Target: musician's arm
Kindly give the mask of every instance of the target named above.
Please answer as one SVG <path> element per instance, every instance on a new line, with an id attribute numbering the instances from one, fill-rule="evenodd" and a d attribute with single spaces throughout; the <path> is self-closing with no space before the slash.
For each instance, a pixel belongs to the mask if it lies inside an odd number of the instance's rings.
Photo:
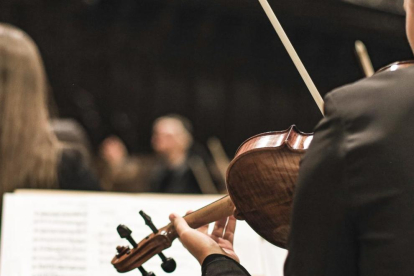
<path id="1" fill-rule="evenodd" d="M 218 254 L 212 254 L 207 257 L 204 261 L 202 265 L 202 276 L 231 276 L 248 276 L 250 275 L 244 267 L 234 260 L 224 255 Z"/>

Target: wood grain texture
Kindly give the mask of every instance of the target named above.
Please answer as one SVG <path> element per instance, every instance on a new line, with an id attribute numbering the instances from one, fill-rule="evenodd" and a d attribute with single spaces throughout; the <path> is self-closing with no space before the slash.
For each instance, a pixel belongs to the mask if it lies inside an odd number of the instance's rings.
<path id="1" fill-rule="evenodd" d="M 232 215 L 235 208 L 233 203 L 230 197 L 227 195 L 222 198 L 194 212 L 189 214 L 184 217 L 189 226 L 195 229 L 210 223 Z"/>
<path id="2" fill-rule="evenodd" d="M 233 202 L 237 209 L 251 227 L 266 240 L 285 249 L 289 232 L 290 216 L 295 184 L 298 174 L 300 160 L 313 138 L 312 134 L 301 133 L 293 126 L 285 131 L 265 133 L 251 138 L 240 147 L 227 172 L 227 188 Z"/>
<path id="3" fill-rule="evenodd" d="M 174 240 L 179 236 L 171 223 L 159 229 L 157 233 L 149 235 L 139 242 L 137 248 L 127 249 L 123 250 L 112 259 L 111 264 L 115 267 L 117 271 L 122 273 L 130 271 L 139 267 L 155 255 L 160 253 L 165 249 L 169 248 Z M 235 208 L 231 199 L 227 194 L 226 196 L 200 209 L 189 214 L 184 217 L 190 227 L 196 229 L 202 226 L 229 216 L 233 214 Z"/>
<path id="4" fill-rule="evenodd" d="M 195 228 L 234 214 L 238 218 L 244 219 L 258 234 L 271 243 L 282 248 L 286 248 L 287 241 L 290 230 L 290 216 L 295 184 L 298 174 L 300 160 L 312 141 L 313 135 L 300 132 L 294 125 L 284 131 L 263 133 L 250 138 L 241 145 L 227 171 L 227 187 L 229 195 L 222 198 L 184 217 L 190 227 Z M 113 258 L 112 263 L 118 272 L 126 272 L 139 267 L 152 257 L 170 246 L 177 235 L 173 225 L 169 224 L 160 229 L 158 233 L 149 235 L 138 244 L 137 248 L 121 250 L 118 255 Z"/>
<path id="5" fill-rule="evenodd" d="M 137 247 L 132 249 L 126 248 L 126 251 L 121 252 L 112 259 L 111 263 L 115 268 L 118 272 L 123 273 L 130 271 L 139 267 L 143 265 L 144 263 L 157 254 L 161 253 L 165 249 L 171 246 L 173 240 L 177 238 L 177 234 L 174 228 L 171 224 L 169 224 L 162 228 L 155 234 L 151 234 L 138 243 Z"/>

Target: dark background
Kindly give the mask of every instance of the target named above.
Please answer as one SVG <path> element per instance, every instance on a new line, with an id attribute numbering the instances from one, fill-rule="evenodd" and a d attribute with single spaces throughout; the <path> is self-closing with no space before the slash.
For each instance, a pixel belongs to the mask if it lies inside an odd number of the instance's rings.
<path id="1" fill-rule="evenodd" d="M 203 143 L 210 135 L 219 137 L 230 156 L 246 138 L 261 132 L 285 129 L 295 123 L 302 131 L 310 132 L 321 117 L 320 113 L 257 0 L 0 0 L 0 21 L 11 23 L 25 30 L 38 44 L 43 57 L 60 116 L 76 118 L 86 128 L 95 147 L 108 135 L 115 134 L 121 137 L 132 152 L 148 152 L 152 121 L 157 117 L 169 113 L 178 113 L 188 117 L 194 124 L 196 138 Z M 354 41 L 358 39 L 365 42 L 376 69 L 398 60 L 411 59 L 411 53 L 405 37 L 404 17 L 395 13 L 374 10 L 336 0 L 269 0 L 319 90 L 323 95 L 334 88 L 361 79 L 363 75 L 354 53 Z"/>

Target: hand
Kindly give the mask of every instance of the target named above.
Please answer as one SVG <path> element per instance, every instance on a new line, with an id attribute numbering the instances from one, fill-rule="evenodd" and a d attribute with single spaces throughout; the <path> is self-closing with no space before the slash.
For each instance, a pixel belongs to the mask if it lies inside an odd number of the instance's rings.
<path id="1" fill-rule="evenodd" d="M 102 142 L 102 143 L 100 147 L 100 153 L 103 159 L 107 161 L 112 167 L 116 168 L 122 165 L 128 154 L 126 147 L 122 141 L 117 137 L 116 136 L 112 136 L 107 138 Z"/>
<path id="2" fill-rule="evenodd" d="M 220 254 L 225 255 L 239 262 L 239 258 L 234 251 L 233 246 L 234 235 L 236 224 L 236 220 L 233 216 L 226 218 L 224 218 L 216 222 L 213 231 L 209 236 L 208 231 L 208 224 L 197 229 L 192 229 L 183 218 L 175 214 L 171 214 L 169 218 L 176 230 L 182 243 L 193 256 L 202 264 L 206 257 L 212 254 Z"/>

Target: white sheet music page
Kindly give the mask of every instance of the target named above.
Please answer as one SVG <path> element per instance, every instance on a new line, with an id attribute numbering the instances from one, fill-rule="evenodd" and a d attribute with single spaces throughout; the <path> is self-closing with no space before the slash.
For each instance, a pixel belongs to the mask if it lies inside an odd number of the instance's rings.
<path id="1" fill-rule="evenodd" d="M 62 192 L 23 192 L 12 194 L 6 194 L 4 198 L 1 250 L 1 259 L 0 276 L 115 276 L 120 275 L 110 263 L 116 252 L 116 245 L 128 245 L 127 241 L 120 238 L 115 228 L 120 224 L 126 225 L 133 231 L 132 235 L 137 243 L 151 232 L 137 212 L 142 210 L 152 217 L 154 224 L 159 228 L 169 223 L 168 216 L 172 211 L 183 215 L 188 209 L 196 210 L 216 200 L 217 196 L 134 195 L 96 193 Z M 235 238 L 235 247 L 243 265 L 255 276 L 261 276 L 265 275 L 264 267 L 265 263 L 262 257 L 263 240 L 244 222 L 238 222 Z M 190 276 L 201 275 L 200 265 L 183 247 L 177 239 L 171 248 L 164 251 L 165 256 L 174 258 L 177 263 L 177 270 L 171 274 L 165 273 L 161 268 L 161 259 L 156 255 L 143 266 L 148 271 L 153 271 L 157 276 L 168 275 Z M 139 271 L 133 270 L 125 275 L 140 275 Z"/>

